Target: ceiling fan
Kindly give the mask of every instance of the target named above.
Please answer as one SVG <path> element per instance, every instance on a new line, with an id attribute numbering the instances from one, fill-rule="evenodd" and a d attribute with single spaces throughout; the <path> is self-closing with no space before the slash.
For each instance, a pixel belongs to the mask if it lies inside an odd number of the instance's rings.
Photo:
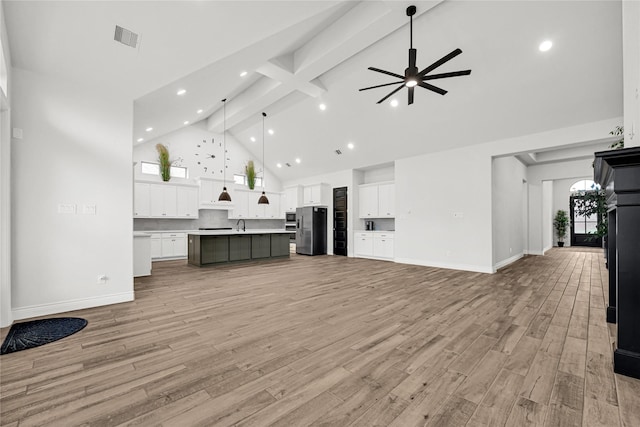
<path id="1" fill-rule="evenodd" d="M 426 82 L 432 80 L 458 76 L 469 75 L 472 70 L 467 70 L 428 75 L 430 72 L 462 53 L 459 48 L 446 55 L 421 71 L 416 67 L 416 58 L 417 50 L 413 48 L 412 41 L 412 18 L 416 11 L 416 7 L 413 5 L 407 8 L 406 13 L 410 18 L 410 35 L 409 64 L 405 71 L 404 76 L 384 70 L 373 67 L 369 67 L 368 69 L 376 72 L 388 75 L 401 79 L 401 81 L 377 85 L 360 89 L 359 91 L 369 90 L 381 87 L 394 85 L 398 84 L 399 86 L 377 102 L 378 105 L 399 91 L 405 86 L 408 88 L 408 105 L 412 104 L 414 100 L 414 88 L 417 86 L 427 89 L 442 95 L 446 95 L 447 91 Z"/>

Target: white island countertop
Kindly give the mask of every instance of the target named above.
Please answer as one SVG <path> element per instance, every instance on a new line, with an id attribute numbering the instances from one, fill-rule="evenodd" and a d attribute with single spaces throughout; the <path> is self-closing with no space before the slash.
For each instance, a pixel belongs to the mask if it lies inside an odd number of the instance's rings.
<path id="1" fill-rule="evenodd" d="M 230 230 L 207 230 L 189 231 L 186 233 L 190 235 L 211 236 L 240 235 L 270 234 L 291 234 L 296 232 L 292 230 L 278 229 L 248 229 L 245 231 L 242 230 L 238 231 L 235 229 Z"/>

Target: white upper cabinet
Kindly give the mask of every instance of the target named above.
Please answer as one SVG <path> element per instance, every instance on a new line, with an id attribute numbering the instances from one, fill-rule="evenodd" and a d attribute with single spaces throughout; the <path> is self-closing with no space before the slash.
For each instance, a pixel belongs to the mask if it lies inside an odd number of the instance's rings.
<path id="1" fill-rule="evenodd" d="M 140 183 L 136 182 L 134 186 L 134 217 L 149 217 L 150 213 L 150 184 L 146 183 Z"/>
<path id="2" fill-rule="evenodd" d="M 364 219 L 371 218 L 395 218 L 395 184 L 391 182 L 376 184 L 366 184 L 359 186 L 359 217 Z"/>
<path id="3" fill-rule="evenodd" d="M 199 203 L 198 198 L 198 191 L 197 187 L 181 187 L 176 187 L 177 195 L 177 217 L 188 218 L 198 218 L 198 207 Z"/>
<path id="4" fill-rule="evenodd" d="M 378 185 L 378 218 L 391 218 L 395 217 L 395 183 L 386 183 Z"/>
<path id="5" fill-rule="evenodd" d="M 303 206 L 329 206 L 329 200 L 330 186 L 327 184 L 321 183 L 312 185 L 304 186 L 303 193 Z"/>
<path id="6" fill-rule="evenodd" d="M 359 186 L 359 214 L 360 218 L 378 218 L 378 185 L 368 185 L 366 186 Z"/>
<path id="7" fill-rule="evenodd" d="M 134 218 L 198 218 L 198 187 L 191 185 L 175 185 L 164 183 L 158 183 L 136 182 L 134 186 Z"/>
<path id="8" fill-rule="evenodd" d="M 302 206 L 303 190 L 301 186 L 295 186 L 293 187 L 289 187 L 284 189 L 284 194 L 281 201 L 281 205 L 283 213 L 290 212 L 295 212 L 297 208 Z"/>

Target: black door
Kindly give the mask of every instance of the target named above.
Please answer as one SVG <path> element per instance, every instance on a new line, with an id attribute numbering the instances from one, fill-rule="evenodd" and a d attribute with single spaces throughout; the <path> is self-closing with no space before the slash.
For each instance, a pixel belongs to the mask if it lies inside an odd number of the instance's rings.
<path id="1" fill-rule="evenodd" d="M 596 215 L 589 217 L 579 215 L 574 209 L 576 199 L 584 198 L 581 196 L 570 196 L 570 236 L 571 246 L 579 246 L 602 247 L 602 238 L 595 235 L 599 220 Z"/>
<path id="2" fill-rule="evenodd" d="M 334 205 L 333 218 L 333 228 L 334 246 L 333 251 L 334 255 L 340 255 L 347 256 L 347 187 L 333 188 L 333 201 Z"/>

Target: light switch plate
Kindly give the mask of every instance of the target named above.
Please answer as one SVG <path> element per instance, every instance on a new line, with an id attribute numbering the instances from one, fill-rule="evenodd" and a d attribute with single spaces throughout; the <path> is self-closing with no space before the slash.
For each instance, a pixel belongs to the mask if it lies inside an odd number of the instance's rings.
<path id="1" fill-rule="evenodd" d="M 82 213 L 86 215 L 96 215 L 97 209 L 95 204 L 84 204 L 83 207 Z"/>
<path id="2" fill-rule="evenodd" d="M 61 214 L 75 214 L 76 212 L 76 205 L 74 204 L 58 204 L 58 213 Z"/>

